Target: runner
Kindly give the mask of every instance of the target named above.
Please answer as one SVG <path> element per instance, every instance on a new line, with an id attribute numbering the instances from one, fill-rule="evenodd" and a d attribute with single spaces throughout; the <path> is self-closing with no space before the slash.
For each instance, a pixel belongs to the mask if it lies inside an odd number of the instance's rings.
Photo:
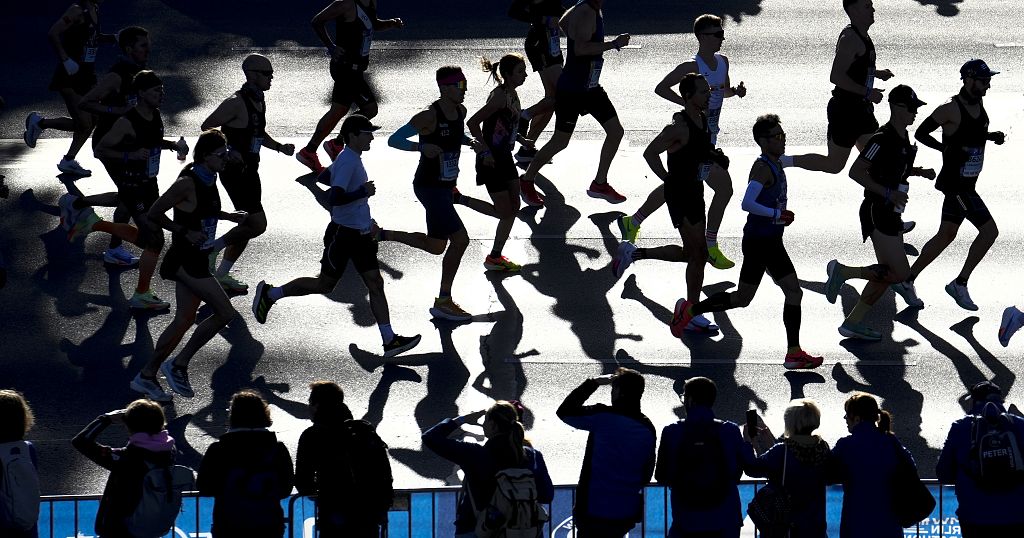
<path id="1" fill-rule="evenodd" d="M 671 72 L 665 76 L 655 89 L 656 94 L 676 104 L 684 105 L 685 101 L 674 89 L 686 73 L 700 73 L 705 77 L 712 89 L 708 112 L 708 120 L 712 144 L 717 145 L 717 136 L 720 131 L 719 120 L 724 99 L 733 96 L 744 97 L 747 91 L 742 81 L 733 88 L 730 83 L 728 58 L 719 53 L 724 39 L 723 20 L 715 15 L 703 14 L 694 21 L 694 30 L 698 43 L 698 51 L 692 60 L 680 64 Z M 707 216 L 706 242 L 708 246 L 708 263 L 718 269 L 729 269 L 736 264 L 722 253 L 717 241 L 717 234 L 722 222 L 726 208 L 733 193 L 731 176 L 719 166 L 713 166 L 706 180 L 714 192 Z M 634 214 L 620 217 L 619 226 L 624 241 L 635 243 L 643 220 L 664 204 L 664 185 L 659 185 L 650 194 L 645 202 Z"/>
<path id="2" fill-rule="evenodd" d="M 724 169 L 728 169 L 728 158 L 711 144 L 705 112 L 712 90 L 702 75 L 695 73 L 684 74 L 679 86 L 679 92 L 684 98 L 684 109 L 674 114 L 672 120 L 648 146 L 643 155 L 654 173 L 664 182 L 666 203 L 673 224 L 679 231 L 683 245 L 669 245 L 653 248 L 636 248 L 632 243 L 624 242 L 620 245 L 612 267 L 616 277 L 620 277 L 631 263 L 638 260 L 649 259 L 687 263 L 686 276 L 686 292 L 693 301 L 678 300 L 670 329 L 675 337 L 680 337 L 694 316 L 689 315 L 684 323 L 679 323 L 682 313 L 698 299 L 703 285 L 704 269 L 707 258 L 707 246 L 705 240 L 705 211 L 703 195 L 703 183 L 714 161 Z M 666 152 L 667 169 L 659 157 Z"/>
<path id="3" fill-rule="evenodd" d="M 347 117 L 342 124 L 341 132 L 345 134 L 345 147 L 333 164 L 328 167 L 331 177 L 330 196 L 332 219 L 324 235 L 324 249 L 319 276 L 298 278 L 278 288 L 263 281 L 258 284 L 252 307 L 256 320 L 265 324 L 269 309 L 282 298 L 317 294 L 329 294 L 335 289 L 350 260 L 358 271 L 368 291 L 371 310 L 382 337 L 385 357 L 393 357 L 416 346 L 421 339 L 420 335 L 409 337 L 397 335 L 392 330 L 387 300 L 377 258 L 378 244 L 375 238 L 377 227 L 371 218 L 368 198 L 375 194 L 374 182 L 368 180 L 362 161 L 362 153 L 369 150 L 377 128 L 365 116 L 354 114 Z"/>
<path id="4" fill-rule="evenodd" d="M 545 94 L 541 101 L 529 108 L 533 113 L 524 111 L 523 118 L 530 123 L 525 137 L 529 142 L 522 145 L 515 159 L 521 162 L 529 162 L 536 156 L 537 150 L 533 145 L 548 124 L 554 112 L 557 81 L 561 75 L 564 62 L 560 42 L 560 31 L 558 23 L 565 10 L 560 0 L 514 0 L 508 15 L 518 20 L 531 24 L 524 45 L 526 56 L 533 70 L 539 74 Z"/>
<path id="5" fill-rule="evenodd" d="M 867 33 L 874 20 L 873 0 L 843 0 L 844 8 L 851 23 L 841 31 L 837 44 L 829 80 L 836 86 L 827 107 L 828 123 L 828 155 L 810 154 L 795 156 L 783 156 L 781 160 L 784 166 L 791 166 L 834 174 L 840 173 L 846 166 L 851 149 L 855 146 L 862 151 L 868 139 L 880 128 L 873 112 L 874 104 L 881 103 L 883 90 L 874 87 L 875 78 L 885 81 L 893 77 L 892 71 L 885 69 L 876 69 L 876 56 L 874 44 Z"/>
<path id="6" fill-rule="evenodd" d="M 331 99 L 331 107 L 320 120 L 308 144 L 296 154 L 296 159 L 317 174 L 323 170 L 316 149 L 354 105 L 361 114 L 371 119 L 376 116 L 378 109 L 377 101 L 365 78 L 374 32 L 404 27 L 404 22 L 400 18 L 382 20 L 377 18 L 377 0 L 334 0 L 311 20 L 313 29 L 326 47 L 330 58 L 330 73 L 334 83 Z M 343 136 L 339 133 L 338 138 L 323 143 L 325 150 L 333 162 L 343 146 Z M 329 36 L 326 27 L 329 21 L 334 21 L 336 29 L 334 39 Z"/>
<path id="7" fill-rule="evenodd" d="M 162 230 L 146 215 L 159 196 L 158 177 L 162 150 L 173 150 L 187 154 L 188 146 L 163 139 L 164 129 L 159 107 L 163 99 L 164 92 L 162 80 L 152 71 L 142 70 L 132 80 L 131 91 L 138 96 L 136 105 L 116 121 L 96 147 L 96 154 L 108 163 L 115 183 L 118 187 L 117 197 L 129 212 L 136 225 L 106 222 L 99 218 L 84 199 L 67 193 L 59 200 L 62 222 L 69 231 L 68 237 L 71 241 L 95 231 L 102 231 L 118 237 L 143 249 L 135 292 L 129 302 L 129 306 L 134 309 L 161 310 L 169 308 L 169 303 L 156 296 L 150 285 L 164 241 Z"/>
<path id="8" fill-rule="evenodd" d="M 80 109 L 95 115 L 96 121 L 92 137 L 93 151 L 118 119 L 136 105 L 138 100 L 131 87 L 134 76 L 145 68 L 150 52 L 150 41 L 147 29 L 136 26 L 128 26 L 117 33 L 118 45 L 122 54 L 120 59 L 81 100 Z M 95 207 L 114 207 L 113 223 L 128 223 L 132 214 L 121 204 L 116 191 L 83 197 L 83 204 Z M 139 258 L 123 247 L 121 238 L 116 235 L 111 235 L 109 246 L 103 256 L 105 263 L 121 266 L 133 266 L 139 263 Z M 117 163 L 100 159 L 111 178 L 117 174 Z"/>
<path id="9" fill-rule="evenodd" d="M 152 356 L 140 372 L 130 383 L 130 388 L 156 401 L 169 401 L 172 396 L 164 391 L 157 379 L 158 371 L 164 373 L 171 390 L 189 399 L 195 395 L 186 369 L 194 355 L 237 315 L 227 295 L 209 270 L 208 259 L 216 233 L 218 219 L 239 223 L 244 219 L 244 212 L 226 213 L 222 211 L 216 181 L 218 173 L 223 170 L 228 154 L 226 138 L 219 131 L 211 130 L 201 134 L 194 150 L 194 162 L 185 167 L 176 181 L 150 208 L 147 218 L 172 233 L 172 242 L 160 267 L 161 278 L 175 281 L 176 307 L 174 318 L 158 339 Z M 196 314 L 201 303 L 207 303 L 214 313 L 201 322 L 176 357 L 167 360 L 196 320 Z M 174 208 L 173 220 L 167 218 L 165 212 Z"/>
<path id="10" fill-rule="evenodd" d="M 430 313 L 435 317 L 465 322 L 473 317 L 452 300 L 451 289 L 463 255 L 469 243 L 468 234 L 454 206 L 454 198 L 458 196 L 456 188 L 459 171 L 459 159 L 462 145 L 473 147 L 479 155 L 488 148 L 465 135 L 466 108 L 462 105 L 467 89 L 467 81 L 460 67 L 444 66 L 435 71 L 441 97 L 389 137 L 389 145 L 399 150 L 419 152 L 420 157 L 413 183 L 414 193 L 424 208 L 426 215 L 427 234 L 382 230 L 379 240 L 400 242 L 435 255 L 443 254 L 440 289 Z M 419 143 L 411 142 L 410 137 L 419 134 Z"/>
<path id="11" fill-rule="evenodd" d="M 269 59 L 259 54 L 253 54 L 246 57 L 241 66 L 246 80 L 241 89 L 223 101 L 218 107 L 202 124 L 203 131 L 219 127 L 231 146 L 242 153 L 242 166 L 229 163 L 220 174 L 221 182 L 235 209 L 246 213 L 246 217 L 239 226 L 233 228 L 214 242 L 210 260 L 211 267 L 215 264 L 217 253 L 225 249 L 223 258 L 215 272 L 215 276 L 228 293 L 248 293 L 248 286 L 229 273 L 252 238 L 260 236 L 266 231 L 267 220 L 262 201 L 262 188 L 259 173 L 260 151 L 263 147 L 290 156 L 294 153 L 294 144 L 281 144 L 266 132 L 266 111 L 264 92 L 270 89 L 273 77 L 273 68 Z"/>
<path id="12" fill-rule="evenodd" d="M 116 43 L 115 35 L 101 33 L 99 27 L 99 8 L 104 0 L 79 0 L 67 9 L 59 20 L 52 25 L 48 33 L 48 39 L 61 62 L 55 70 L 49 89 L 58 92 L 64 100 L 70 117 L 44 118 L 37 112 L 32 112 L 26 119 L 26 129 L 23 137 L 28 147 L 34 148 L 39 137 L 45 129 L 55 129 L 74 133 L 70 147 L 57 166 L 59 171 L 75 177 L 88 177 L 92 173 L 80 165 L 76 159 L 78 153 L 89 137 L 95 123 L 92 115 L 80 109 L 81 98 L 96 84 L 95 63 L 99 45 Z"/>
<path id="13" fill-rule="evenodd" d="M 527 205 L 538 207 L 543 205 L 544 199 L 536 190 L 534 181 L 541 168 L 549 162 L 552 157 L 566 148 L 580 116 L 590 114 L 600 123 L 605 135 L 595 178 L 586 192 L 589 196 L 604 199 L 612 203 L 621 203 L 626 199 L 608 184 L 607 173 L 624 133 L 614 107 L 600 83 L 604 52 L 613 49 L 618 50 L 629 44 L 630 35 L 623 34 L 608 42 L 604 40 L 603 0 L 581 0 L 561 17 L 559 24 L 567 37 L 567 55 L 565 68 L 557 81 L 555 112 L 556 120 L 555 131 L 551 139 L 538 151 L 521 180 L 521 197 Z"/>
<path id="14" fill-rule="evenodd" d="M 865 188 L 864 199 L 859 211 L 863 240 L 871 239 L 878 264 L 865 267 L 850 267 L 833 260 L 828 263 L 825 294 L 828 301 L 834 304 L 844 282 L 849 279 L 864 279 L 868 281 L 856 305 L 839 328 L 840 334 L 846 337 L 878 341 L 883 337 L 881 333 L 864 325 L 863 318 L 890 285 L 914 308 L 923 306 L 910 287 L 902 284 L 910 273 L 910 267 L 904 247 L 902 214 L 908 202 L 909 176 L 917 176 L 934 179 L 935 171 L 913 166 L 918 147 L 910 143 L 907 129 L 914 121 L 919 108 L 925 104 L 909 86 L 900 85 L 891 90 L 888 98 L 891 112 L 890 119 L 869 141 L 865 149 L 851 167 L 850 177 Z"/>
<path id="15" fill-rule="evenodd" d="M 959 93 L 948 102 L 941 105 L 915 131 L 915 138 L 923 144 L 941 152 L 943 163 L 934 187 L 944 194 L 939 231 L 922 247 L 920 255 L 911 267 L 908 280 L 900 286 L 906 298 L 908 294 L 916 299 L 914 280 L 951 244 L 964 220 L 970 221 L 978 230 L 978 234 L 971 246 L 961 271 L 957 277 L 945 286 L 945 291 L 964 309 L 974 311 L 979 310 L 968 293 L 967 285 L 969 277 L 994 243 L 999 233 L 991 214 L 975 188 L 983 165 L 985 146 L 988 140 L 1000 145 L 1005 141 L 1004 132 L 989 132 L 989 119 L 982 101 L 990 86 L 991 78 L 998 71 L 993 71 L 980 58 L 965 62 L 960 71 L 963 85 Z M 942 141 L 935 139 L 931 133 L 942 127 Z"/>

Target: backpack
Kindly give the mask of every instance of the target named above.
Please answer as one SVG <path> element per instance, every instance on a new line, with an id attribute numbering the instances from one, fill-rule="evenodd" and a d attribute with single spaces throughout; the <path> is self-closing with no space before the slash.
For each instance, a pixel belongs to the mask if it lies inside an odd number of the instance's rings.
<path id="1" fill-rule="evenodd" d="M 37 471 L 32 461 L 29 445 L 23 440 L 0 444 L 0 529 L 10 529 L 26 531 L 32 528 L 38 522 L 40 489 Z"/>
<path id="2" fill-rule="evenodd" d="M 715 419 L 712 424 L 698 424 L 683 422 L 683 435 L 677 454 L 675 479 L 673 484 L 672 495 L 681 499 L 684 505 L 698 509 L 710 509 L 719 506 L 725 499 L 731 488 L 736 488 L 736 479 L 729 474 L 724 447 L 721 440 L 720 431 L 723 424 L 721 420 Z"/>
<path id="3" fill-rule="evenodd" d="M 194 489 L 194 474 L 191 468 L 180 465 L 160 465 L 145 461 L 147 470 L 143 477 L 142 493 L 134 512 L 126 518 L 126 527 L 131 535 L 140 538 L 159 537 L 167 534 L 174 526 L 177 517 L 181 510 L 183 491 Z"/>
<path id="4" fill-rule="evenodd" d="M 283 526 L 284 522 L 281 513 L 275 509 L 280 500 L 279 495 L 282 485 L 275 461 L 278 451 L 279 444 L 275 443 L 266 447 L 266 452 L 254 460 L 238 457 L 226 463 L 233 464 L 227 471 L 222 495 L 217 495 L 215 511 L 218 517 L 218 527 L 231 528 L 274 528 Z"/>
<path id="5" fill-rule="evenodd" d="M 1004 412 L 990 416 L 986 412 L 986 416 L 974 416 L 972 426 L 972 441 L 970 453 L 970 473 L 980 486 L 985 489 L 1007 489 L 1020 484 L 1024 478 L 1024 463 L 1016 435 L 1013 429 L 1013 418 Z"/>
<path id="6" fill-rule="evenodd" d="M 496 486 L 489 502 L 483 506 L 478 506 L 472 492 L 467 489 L 474 512 L 476 522 L 475 535 L 481 538 L 538 538 L 542 533 L 544 523 L 550 518 L 538 499 L 538 493 L 534 473 L 528 468 L 507 468 L 498 471 L 495 475 Z"/>
<path id="7" fill-rule="evenodd" d="M 388 510 L 393 504 L 392 478 L 388 447 L 376 433 L 372 424 L 364 420 L 350 419 L 343 422 L 341 428 L 341 442 L 339 458 L 342 483 L 337 490 L 359 492 L 355 497 L 358 506 L 348 507 L 361 515 L 385 518 Z"/>

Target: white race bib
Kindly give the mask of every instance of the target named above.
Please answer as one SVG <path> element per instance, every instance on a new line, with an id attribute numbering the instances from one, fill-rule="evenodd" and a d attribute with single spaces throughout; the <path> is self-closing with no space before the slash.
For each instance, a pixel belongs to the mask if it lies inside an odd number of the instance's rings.
<path id="1" fill-rule="evenodd" d="M 549 41 L 549 54 L 554 57 L 561 57 L 560 34 L 558 28 L 550 28 Z"/>
<path id="2" fill-rule="evenodd" d="M 454 152 L 444 152 L 441 158 L 441 181 L 454 181 L 457 179 L 459 172 L 459 160 L 460 154 L 459 150 Z"/>
<path id="3" fill-rule="evenodd" d="M 157 177 L 159 173 L 161 148 L 151 148 L 147 162 L 147 177 L 153 178 Z"/>
<path id="4" fill-rule="evenodd" d="M 82 62 L 85 63 L 94 63 L 97 55 L 98 47 L 92 46 L 86 46 L 84 50 Z"/>
<path id="5" fill-rule="evenodd" d="M 206 239 L 200 247 L 201 250 L 213 248 L 215 242 L 218 223 L 218 217 L 209 217 L 202 220 L 202 230 L 206 235 Z"/>
<path id="6" fill-rule="evenodd" d="M 708 128 L 708 132 L 713 135 L 719 133 L 719 121 L 721 113 L 721 108 L 713 108 L 709 109 L 707 117 Z"/>
<path id="7" fill-rule="evenodd" d="M 984 147 L 977 147 L 973 148 L 963 148 L 967 154 L 967 159 L 961 170 L 961 176 L 967 178 L 975 178 L 979 176 L 983 166 L 984 156 Z"/>
<path id="8" fill-rule="evenodd" d="M 598 87 L 600 83 L 600 77 L 603 66 L 603 58 L 592 60 L 589 76 L 587 82 L 587 89 L 592 89 Z"/>

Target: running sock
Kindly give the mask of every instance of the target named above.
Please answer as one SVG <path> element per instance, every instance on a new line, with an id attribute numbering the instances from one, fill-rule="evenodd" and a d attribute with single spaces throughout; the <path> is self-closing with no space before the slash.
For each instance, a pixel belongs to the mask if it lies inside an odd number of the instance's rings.
<path id="1" fill-rule="evenodd" d="M 635 225 L 640 226 L 647 216 L 641 210 L 637 210 L 632 216 L 631 219 Z"/>
<path id="2" fill-rule="evenodd" d="M 792 167 L 794 164 L 794 160 L 793 156 L 785 155 L 779 156 L 780 163 L 783 168 L 788 167 Z"/>
<path id="3" fill-rule="evenodd" d="M 449 291 L 440 290 L 439 293 L 439 299 L 450 299 L 451 297 L 451 292 Z"/>
<path id="4" fill-rule="evenodd" d="M 691 311 L 694 315 L 703 314 L 709 312 L 721 312 L 732 308 L 731 301 L 731 293 L 717 292 L 712 295 L 707 299 L 697 303 L 692 307 Z"/>
<path id="5" fill-rule="evenodd" d="M 708 247 L 717 246 L 717 230 L 706 229 L 706 243 Z"/>
<path id="6" fill-rule="evenodd" d="M 966 287 L 968 282 L 968 278 L 960 276 L 959 276 L 955 279 L 955 283 L 961 286 Z"/>
<path id="7" fill-rule="evenodd" d="M 282 299 L 285 295 L 285 291 L 284 293 L 283 287 L 278 287 L 276 286 L 271 288 L 268 292 L 268 296 L 272 301 L 276 301 Z"/>
<path id="8" fill-rule="evenodd" d="M 235 262 L 234 260 L 230 260 L 225 257 L 223 257 L 217 271 L 218 275 L 225 275 L 229 273 L 233 266 Z"/>
<path id="9" fill-rule="evenodd" d="M 784 304 L 783 313 L 783 322 L 785 327 L 787 338 L 787 345 L 791 348 L 799 348 L 799 332 L 801 321 L 801 308 L 799 304 L 796 305 Z"/>
<path id="10" fill-rule="evenodd" d="M 858 301 L 857 303 L 846 319 L 847 324 L 848 323 L 860 324 L 873 305 L 869 305 L 862 301 Z"/>
<path id="11" fill-rule="evenodd" d="M 395 334 L 390 323 L 385 324 L 378 324 L 378 328 L 381 334 L 383 342 L 385 345 L 390 343 L 394 338 Z"/>

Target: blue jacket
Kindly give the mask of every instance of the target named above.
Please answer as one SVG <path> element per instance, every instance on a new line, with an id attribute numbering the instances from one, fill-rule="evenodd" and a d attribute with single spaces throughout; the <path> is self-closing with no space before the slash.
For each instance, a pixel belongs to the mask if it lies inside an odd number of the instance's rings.
<path id="1" fill-rule="evenodd" d="M 684 429 L 693 424 L 707 424 L 714 420 L 714 413 L 710 408 L 697 406 L 687 410 L 687 418 L 663 428 L 656 473 L 657 482 L 674 488 L 671 503 L 673 521 L 669 536 L 676 536 L 682 532 L 714 531 L 736 529 L 742 526 L 743 519 L 737 485 L 743 472 L 754 460 L 753 447 L 743 439 L 739 427 L 734 423 L 724 420 L 719 430 L 720 440 L 726 456 L 725 461 L 729 476 L 734 484 L 723 501 L 718 507 L 710 509 L 699 509 L 685 505 L 674 491 L 677 486 L 674 482 L 680 462 L 677 457 L 683 437 Z M 684 483 L 677 487 L 687 487 Z"/>
<path id="2" fill-rule="evenodd" d="M 752 477 L 767 477 L 769 484 L 777 487 L 783 484 L 783 460 L 785 456 L 785 471 L 784 488 L 790 495 L 792 502 L 792 525 L 791 538 L 825 538 L 827 533 L 826 512 L 826 474 L 828 462 L 831 454 L 828 444 L 817 436 L 799 435 L 782 440 L 762 455 L 745 471 Z"/>
<path id="3" fill-rule="evenodd" d="M 959 504 L 957 515 L 962 523 L 978 525 L 1017 525 L 1024 524 L 1024 483 L 1011 490 L 995 493 L 981 489 L 970 474 L 970 450 L 973 439 L 972 431 L 974 416 L 969 415 L 952 423 L 936 466 L 936 476 L 941 484 L 955 484 L 955 491 Z M 1018 443 L 1024 442 L 1024 419 L 1010 415 Z M 1000 412 L 1005 412 L 1002 406 L 997 405 Z"/>
<path id="4" fill-rule="evenodd" d="M 889 434 L 879 431 L 874 424 L 863 422 L 852 428 L 850 435 L 838 440 L 832 452 L 827 475 L 829 483 L 842 483 L 844 491 L 840 534 L 841 538 L 903 538 L 903 530 L 892 510 L 893 500 L 892 480 L 897 467 L 897 447 L 913 462 L 911 454 Z"/>
<path id="5" fill-rule="evenodd" d="M 438 455 L 460 466 L 465 474 L 456 514 L 455 534 L 474 533 L 476 522 L 475 512 L 467 492 L 472 490 L 473 498 L 479 507 L 485 506 L 490 500 L 496 485 L 494 477 L 497 472 L 510 466 L 497 461 L 488 446 L 449 438 L 461 425 L 452 419 L 446 419 L 424 432 L 422 436 L 423 444 Z M 549 503 L 553 500 L 554 490 L 551 479 L 541 452 L 531 447 L 526 446 L 527 466 L 533 471 L 537 488 L 538 500 L 542 503 Z"/>
<path id="6" fill-rule="evenodd" d="M 583 405 L 599 386 L 594 380 L 587 380 L 569 394 L 557 410 L 557 416 L 573 428 L 590 431 L 583 460 L 573 515 L 641 521 L 643 509 L 643 489 L 650 482 L 655 466 L 656 430 L 652 423 L 639 409 L 629 409 L 599 404 L 589 406 Z"/>

